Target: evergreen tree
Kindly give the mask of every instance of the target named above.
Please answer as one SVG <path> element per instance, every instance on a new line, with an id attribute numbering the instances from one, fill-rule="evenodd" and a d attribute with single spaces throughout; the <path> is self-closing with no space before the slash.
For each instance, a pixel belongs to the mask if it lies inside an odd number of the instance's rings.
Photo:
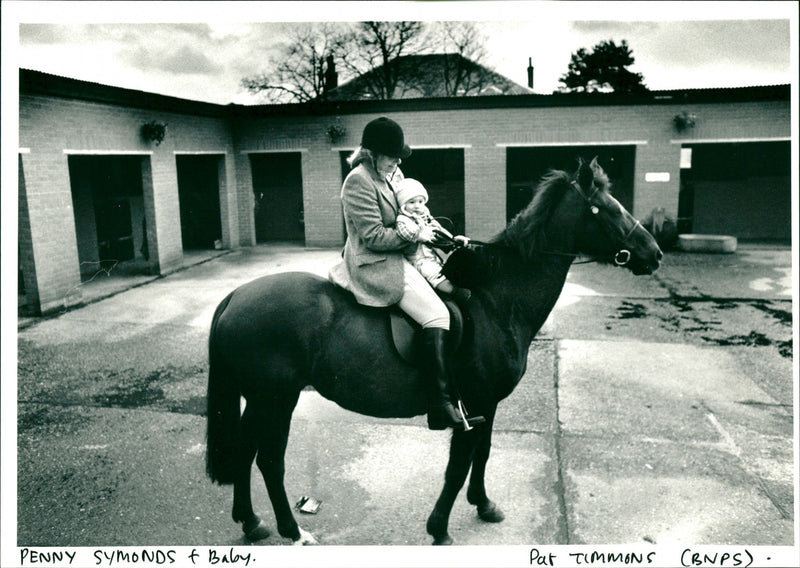
<path id="1" fill-rule="evenodd" d="M 576 52 L 572 54 L 567 73 L 560 77 L 559 82 L 565 85 L 559 88 L 559 92 L 604 92 L 643 93 L 648 91 L 641 74 L 632 72 L 627 68 L 635 62 L 632 52 L 625 39 L 618 45 L 612 40 L 605 40 L 594 46 L 591 51 L 581 48 Z"/>

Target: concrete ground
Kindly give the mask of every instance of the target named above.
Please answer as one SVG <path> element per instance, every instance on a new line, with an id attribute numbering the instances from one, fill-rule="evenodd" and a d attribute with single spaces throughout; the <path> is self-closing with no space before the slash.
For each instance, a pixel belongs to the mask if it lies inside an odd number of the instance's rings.
<path id="1" fill-rule="evenodd" d="M 573 266 L 558 305 L 530 350 L 527 376 L 499 409 L 487 479 L 489 494 L 506 513 L 505 523 L 483 524 L 461 496 L 452 513 L 449 531 L 458 545 L 600 545 L 679 547 L 706 545 L 791 547 L 796 551 L 792 315 L 791 250 L 783 248 L 742 247 L 733 255 L 668 253 L 661 271 L 650 277 L 635 277 L 624 270 L 590 264 Z M 18 473 L 17 538 L 18 546 L 246 546 L 238 528 L 230 520 L 231 489 L 211 485 L 204 476 L 205 342 L 213 308 L 231 289 L 264 273 L 303 269 L 324 275 L 338 257 L 338 251 L 287 246 L 254 247 L 198 259 L 199 264 L 111 295 L 84 290 L 88 305 L 51 318 L 20 320 L 18 339 Z M 440 490 L 447 454 L 448 434 L 426 430 L 424 419 L 380 420 L 349 413 L 311 391 L 304 392 L 294 418 L 287 459 L 287 489 L 292 500 L 306 494 L 324 502 L 317 515 L 298 514 L 300 524 L 326 545 L 426 545 L 425 520 Z M 276 533 L 268 499 L 259 475 L 253 475 L 254 503 L 274 534 L 260 544 L 286 544 Z"/>

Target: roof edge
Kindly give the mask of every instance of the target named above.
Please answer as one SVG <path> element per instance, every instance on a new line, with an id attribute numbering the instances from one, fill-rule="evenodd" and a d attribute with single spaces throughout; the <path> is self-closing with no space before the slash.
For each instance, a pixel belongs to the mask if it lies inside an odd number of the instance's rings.
<path id="1" fill-rule="evenodd" d="M 429 98 L 363 101 L 314 101 L 299 103 L 258 105 L 220 104 L 197 101 L 107 85 L 19 68 L 19 94 L 43 95 L 160 110 L 178 113 L 216 117 L 289 116 L 444 110 L 591 106 L 749 102 L 790 100 L 791 88 L 789 84 L 728 88 L 687 89 L 655 91 L 639 94 L 609 93 L 573 93 L 497 95 L 443 98 Z"/>
<path id="2" fill-rule="evenodd" d="M 301 115 L 314 114 L 322 115 L 437 110 L 527 108 L 594 106 L 647 105 L 665 105 L 715 103 L 774 101 L 790 101 L 790 85 L 763 86 L 655 91 L 639 94 L 609 93 L 568 93 L 473 96 L 467 97 L 353 101 L 312 101 L 303 103 L 258 105 L 228 105 L 235 116 Z"/>
<path id="3" fill-rule="evenodd" d="M 45 95 L 68 99 L 74 99 L 101 103 L 114 104 L 186 114 L 220 117 L 227 117 L 227 105 L 197 101 L 126 88 L 107 85 L 27 69 L 19 68 L 19 91 L 21 95 Z"/>

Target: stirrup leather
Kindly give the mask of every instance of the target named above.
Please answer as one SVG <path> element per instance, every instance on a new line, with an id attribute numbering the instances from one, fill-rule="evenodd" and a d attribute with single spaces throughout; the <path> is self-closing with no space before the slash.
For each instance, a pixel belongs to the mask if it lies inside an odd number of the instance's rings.
<path id="1" fill-rule="evenodd" d="M 467 413 L 465 408 L 460 398 L 457 402 L 458 409 L 463 423 L 464 431 L 469 431 L 473 429 L 473 428 L 469 423 L 466 417 Z"/>

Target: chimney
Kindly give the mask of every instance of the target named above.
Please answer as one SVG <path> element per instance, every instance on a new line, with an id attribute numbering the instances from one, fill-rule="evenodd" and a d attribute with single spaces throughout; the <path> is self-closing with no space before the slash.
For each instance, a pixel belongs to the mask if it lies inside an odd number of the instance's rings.
<path id="1" fill-rule="evenodd" d="M 325 81 L 324 88 L 326 92 L 336 88 L 338 85 L 338 74 L 335 69 L 334 59 L 332 55 L 328 55 L 326 59 Z"/>
<path id="2" fill-rule="evenodd" d="M 532 65 L 532 58 L 529 57 L 529 64 L 527 70 L 528 82 L 528 86 L 532 91 L 534 82 L 533 84 L 534 69 Z"/>

